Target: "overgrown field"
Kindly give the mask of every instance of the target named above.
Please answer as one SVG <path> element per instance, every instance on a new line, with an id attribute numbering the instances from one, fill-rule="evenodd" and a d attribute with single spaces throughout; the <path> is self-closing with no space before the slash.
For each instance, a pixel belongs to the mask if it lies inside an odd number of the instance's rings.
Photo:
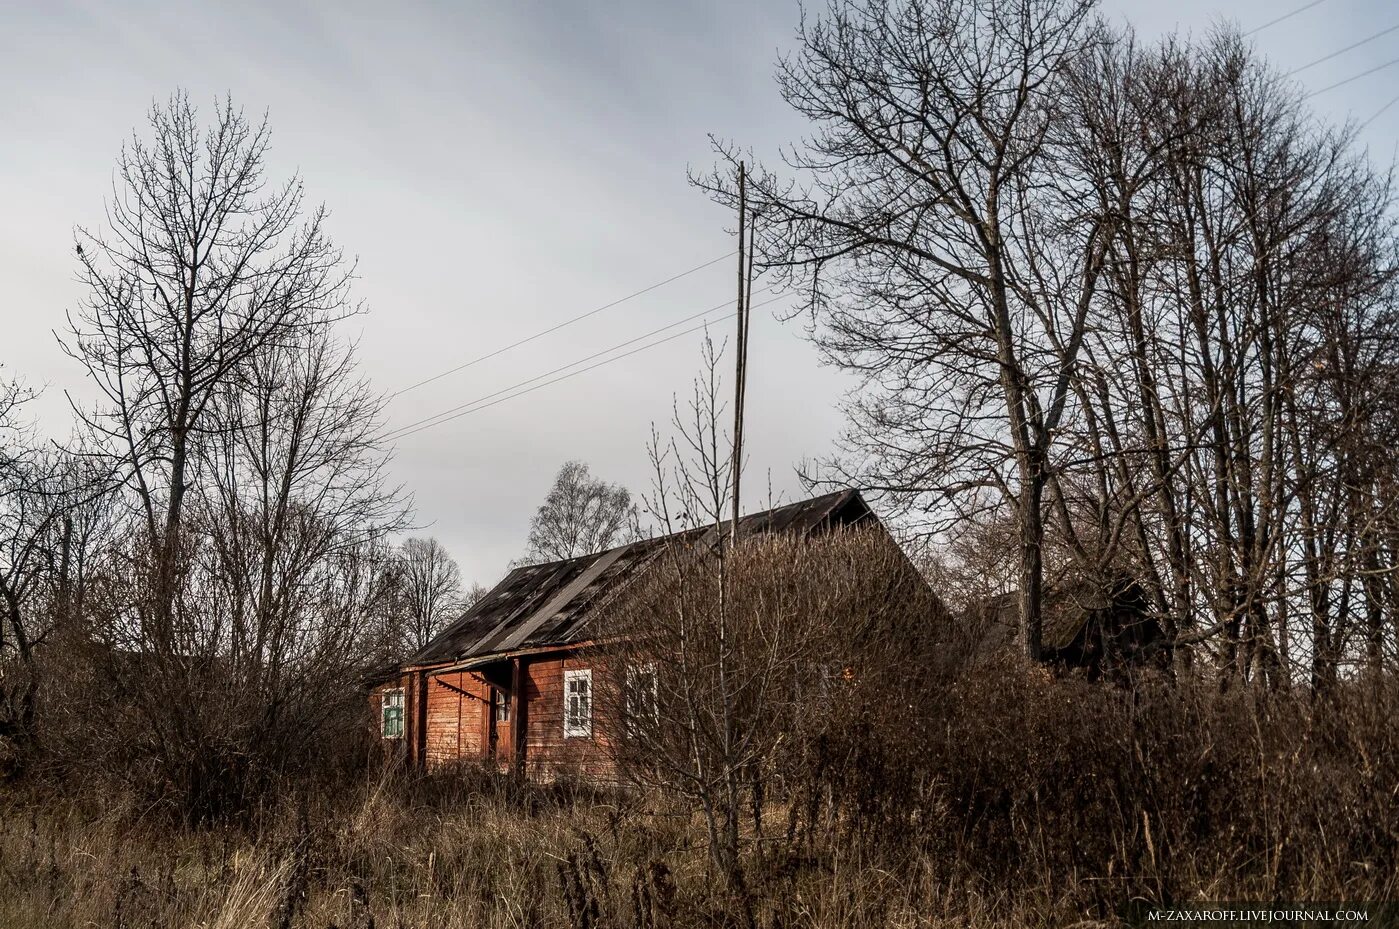
<path id="1" fill-rule="evenodd" d="M 439 927 L 676 926 L 732 924 L 732 907 L 710 867 L 702 830 L 688 815 L 636 798 L 562 788 L 525 788 L 468 774 L 462 784 L 385 782 L 270 813 L 258 826 L 188 831 L 142 820 L 137 809 L 101 811 L 85 804 L 35 796 L 9 797 L 0 826 L 0 924 L 9 929 L 93 926 L 136 927 Z M 898 875 L 825 847 L 807 857 L 767 857 L 754 848 L 751 889 L 766 923 L 789 925 L 925 925 L 938 897 L 930 862 Z"/>
<path id="2" fill-rule="evenodd" d="M 683 927 L 745 925 L 835 927 L 1113 925 L 1129 900 L 1384 900 L 1399 896 L 1399 748 L 1393 688 L 1358 684 L 1327 702 L 1172 685 L 1109 686 L 1005 669 L 950 685 L 915 738 L 895 744 L 878 725 L 849 728 L 860 740 L 825 739 L 769 781 L 760 821 L 744 817 L 743 900 L 713 867 L 701 817 L 674 799 L 653 792 L 604 790 L 566 783 L 530 785 L 468 769 L 424 778 L 389 770 L 330 786 L 287 785 L 281 796 L 237 820 L 194 828 L 153 807 L 37 774 L 0 793 L 0 926 L 10 929 L 61 927 L 337 927 Z"/>

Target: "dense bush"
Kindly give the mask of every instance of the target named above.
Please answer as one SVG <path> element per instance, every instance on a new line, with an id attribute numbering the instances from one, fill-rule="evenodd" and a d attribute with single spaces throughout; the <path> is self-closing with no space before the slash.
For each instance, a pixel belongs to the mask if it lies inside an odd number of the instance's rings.
<path id="1" fill-rule="evenodd" d="M 988 662 L 929 692 L 929 702 L 863 706 L 808 746 L 804 791 L 833 805 L 831 821 L 882 859 L 933 861 L 986 896 L 1006 887 L 1005 901 L 1057 900 L 1085 914 L 1107 918 L 1131 898 L 1165 903 L 1194 899 L 1385 899 L 1395 893 L 1399 854 L 1399 722 L 1399 690 L 1393 681 L 1353 681 L 1322 702 L 1301 693 L 1221 689 L 1208 682 L 1173 682 L 1156 675 L 1124 687 L 1097 684 L 1012 662 Z"/>

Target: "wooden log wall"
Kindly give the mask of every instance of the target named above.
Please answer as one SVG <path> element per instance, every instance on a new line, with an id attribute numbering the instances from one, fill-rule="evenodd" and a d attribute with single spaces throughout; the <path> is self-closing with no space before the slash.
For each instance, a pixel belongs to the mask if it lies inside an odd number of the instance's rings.
<path id="1" fill-rule="evenodd" d="M 567 773 L 601 777 L 612 775 L 613 767 L 606 751 L 604 727 L 600 719 L 597 693 L 603 684 L 601 675 L 605 672 L 591 655 L 571 655 L 532 660 L 525 665 L 525 691 L 528 707 L 526 722 L 526 771 L 532 777 L 547 778 Z M 563 724 L 564 708 L 564 670 L 593 669 L 593 732 L 591 737 L 565 737 Z"/>
<path id="2" fill-rule="evenodd" d="M 606 724 L 598 696 L 606 672 L 595 655 L 574 653 L 556 654 L 539 658 L 521 657 L 520 681 L 524 691 L 524 762 L 527 776 L 543 779 L 568 774 L 607 778 L 615 773 L 606 749 Z M 398 681 L 377 686 L 369 695 L 374 736 L 380 736 L 382 697 L 385 690 L 401 686 L 405 691 L 404 738 L 382 741 L 385 751 L 404 753 L 410 762 L 431 768 L 458 762 L 480 762 L 489 757 L 490 691 L 478 670 L 435 675 L 422 672 L 407 673 Z M 564 737 L 564 670 L 587 669 L 593 670 L 593 729 L 591 737 Z M 517 700 L 512 708 L 512 725 L 516 725 L 521 702 Z M 517 760 L 513 756 L 496 759 L 503 769 Z M 501 748 L 508 749 L 510 741 L 502 732 Z"/>
<path id="3" fill-rule="evenodd" d="M 476 676 L 469 672 L 458 672 L 429 677 L 427 691 L 425 762 L 429 768 L 458 761 L 483 759 L 486 751 L 485 735 L 488 722 L 489 702 L 488 687 Z"/>

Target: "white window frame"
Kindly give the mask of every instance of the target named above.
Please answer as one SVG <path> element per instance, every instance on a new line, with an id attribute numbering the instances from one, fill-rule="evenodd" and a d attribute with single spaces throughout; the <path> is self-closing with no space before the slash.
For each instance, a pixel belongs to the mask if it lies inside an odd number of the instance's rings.
<path id="1" fill-rule="evenodd" d="M 402 739 L 406 726 L 406 700 L 404 687 L 386 689 L 381 695 L 381 709 L 380 732 L 382 739 Z M 397 733 L 390 734 L 388 730 L 388 712 L 392 709 L 398 709 Z M 397 698 L 394 703 L 390 703 L 391 696 Z"/>
<path id="2" fill-rule="evenodd" d="M 659 718 L 658 685 L 658 670 L 654 661 L 642 664 L 629 666 L 627 670 L 627 683 L 625 707 L 626 720 L 629 727 L 634 727 L 639 716 L 644 712 L 648 716 L 651 723 L 655 724 Z M 640 699 L 642 686 L 649 692 L 648 699 L 643 703 Z"/>
<path id="3" fill-rule="evenodd" d="M 592 734 L 592 723 L 594 698 L 592 682 L 592 669 L 569 669 L 564 671 L 563 706 L 563 733 L 565 738 L 590 738 Z M 570 705 L 573 689 L 571 685 L 578 681 L 584 682 L 585 696 L 581 713 L 570 714 Z"/>

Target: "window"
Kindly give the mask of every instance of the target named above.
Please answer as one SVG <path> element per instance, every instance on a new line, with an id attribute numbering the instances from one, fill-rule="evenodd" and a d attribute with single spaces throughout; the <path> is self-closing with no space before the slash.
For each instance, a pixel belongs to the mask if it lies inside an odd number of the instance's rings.
<path id="1" fill-rule="evenodd" d="M 566 670 L 564 674 L 564 736 L 588 738 L 592 733 L 592 714 L 591 695 L 592 669 Z"/>
<path id="2" fill-rule="evenodd" d="M 627 670 L 625 700 L 625 709 L 626 717 L 629 727 L 640 721 L 656 722 L 658 718 L 658 685 L 656 665 L 652 663 L 631 666 Z"/>
<path id="3" fill-rule="evenodd" d="M 510 695 L 492 687 L 491 693 L 494 710 L 494 718 L 497 723 L 507 723 L 510 719 Z"/>
<path id="4" fill-rule="evenodd" d="M 382 737 L 388 739 L 394 739 L 403 737 L 404 705 L 404 690 L 399 688 L 384 691 L 381 704 L 382 713 L 381 730 Z"/>

